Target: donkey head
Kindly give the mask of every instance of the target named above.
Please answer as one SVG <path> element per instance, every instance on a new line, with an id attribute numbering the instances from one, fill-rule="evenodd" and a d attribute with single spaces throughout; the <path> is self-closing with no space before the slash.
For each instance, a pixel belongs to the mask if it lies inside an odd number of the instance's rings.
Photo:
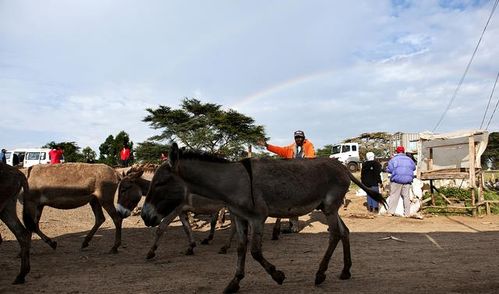
<path id="1" fill-rule="evenodd" d="M 177 145 L 175 142 L 170 149 L 169 160 L 170 160 L 169 164 L 163 164 L 157 169 L 153 177 L 141 214 L 141 216 L 147 226 L 157 226 L 163 218 L 176 210 L 182 203 L 187 192 L 184 182 L 177 174 L 179 161 L 179 150 Z"/>
<path id="2" fill-rule="evenodd" d="M 122 218 L 127 218 L 138 204 L 142 196 L 142 191 L 140 187 L 137 183 L 137 181 L 142 175 L 144 171 L 142 169 L 133 167 L 132 169 L 128 170 L 126 174 L 124 174 L 119 184 L 118 189 L 118 198 L 117 205 L 116 209 Z"/>

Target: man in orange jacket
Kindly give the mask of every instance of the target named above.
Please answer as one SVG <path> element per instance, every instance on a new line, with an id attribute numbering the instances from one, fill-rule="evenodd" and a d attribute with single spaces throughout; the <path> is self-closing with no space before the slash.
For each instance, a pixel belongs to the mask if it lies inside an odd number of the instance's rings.
<path id="1" fill-rule="evenodd" d="M 315 152 L 313 144 L 309 140 L 305 139 L 305 135 L 303 131 L 299 130 L 294 132 L 294 138 L 295 142 L 287 146 L 281 147 L 268 144 L 265 141 L 264 145 L 268 151 L 272 152 L 284 158 L 290 159 L 293 158 L 315 158 Z"/>
<path id="2" fill-rule="evenodd" d="M 261 145 L 266 147 L 267 150 L 287 159 L 292 159 L 315 158 L 315 152 L 313 144 L 309 140 L 305 139 L 305 135 L 303 131 L 299 130 L 294 132 L 294 138 L 295 142 L 287 146 L 281 147 L 268 144 L 265 141 L 261 142 Z M 283 233 L 297 233 L 299 230 L 299 224 L 298 217 L 289 218 L 290 224 L 289 230 L 283 230 Z"/>

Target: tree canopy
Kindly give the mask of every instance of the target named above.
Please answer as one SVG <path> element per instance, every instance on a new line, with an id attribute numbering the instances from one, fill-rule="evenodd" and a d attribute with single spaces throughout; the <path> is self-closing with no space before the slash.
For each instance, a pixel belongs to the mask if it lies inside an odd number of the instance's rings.
<path id="1" fill-rule="evenodd" d="M 161 134 L 151 137 L 150 140 L 155 141 L 176 141 L 191 149 L 201 150 L 222 155 L 229 158 L 236 159 L 245 156 L 246 152 L 246 144 L 255 144 L 260 139 L 265 137 L 264 126 L 254 125 L 253 119 L 234 110 L 223 110 L 221 105 L 210 103 L 203 103 L 197 99 L 185 98 L 182 101 L 179 109 L 173 109 L 167 106 L 160 105 L 157 109 L 146 109 L 149 114 L 142 120 L 148 123 L 152 128 L 161 130 Z"/>
<path id="2" fill-rule="evenodd" d="M 150 141 L 146 141 L 138 144 L 136 150 L 135 148 L 136 154 L 136 160 L 141 162 L 160 163 L 161 161 L 160 157 L 162 153 L 167 155 L 169 151 L 169 145 L 159 143 Z"/>
<path id="3" fill-rule="evenodd" d="M 64 151 L 64 161 L 67 162 L 82 162 L 85 160 L 81 152 L 80 154 L 80 149 L 81 149 L 77 144 L 76 142 L 61 142 L 57 143 L 54 141 L 50 141 L 52 142 L 47 143 L 43 146 L 40 148 L 55 148 L 56 146 L 60 146 Z"/>
<path id="4" fill-rule="evenodd" d="M 359 136 L 347 139 L 342 142 L 347 143 L 352 142 L 359 143 L 359 152 L 361 159 L 365 159 L 365 154 L 370 151 L 374 153 L 376 157 L 389 157 L 390 155 L 392 134 L 385 132 L 374 132 L 370 133 L 363 133 Z"/>
<path id="5" fill-rule="evenodd" d="M 489 134 L 489 135 L 487 147 L 484 153 L 482 154 L 481 159 L 483 165 L 483 169 L 487 167 L 487 162 L 490 162 L 492 164 L 491 168 L 493 169 L 497 169 L 498 165 L 497 161 L 499 160 L 499 132 L 493 132 Z"/>
<path id="6" fill-rule="evenodd" d="M 133 142 L 129 140 L 129 135 L 124 131 L 120 131 L 114 138 L 112 134 L 106 138 L 105 142 L 99 146 L 100 157 L 99 158 L 99 162 L 107 164 L 111 166 L 115 166 L 118 165 L 119 159 L 119 153 L 125 144 L 131 149 L 131 153 L 133 154 Z M 132 156 L 130 164 L 134 161 Z"/>

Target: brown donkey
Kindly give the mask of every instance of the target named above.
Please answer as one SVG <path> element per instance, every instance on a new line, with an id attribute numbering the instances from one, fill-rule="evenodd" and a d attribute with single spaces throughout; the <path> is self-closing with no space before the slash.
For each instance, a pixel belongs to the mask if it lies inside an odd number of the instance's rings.
<path id="1" fill-rule="evenodd" d="M 21 248 L 21 267 L 20 272 L 14 281 L 14 284 L 25 283 L 25 276 L 30 272 L 30 257 L 29 255 L 31 234 L 29 232 L 20 221 L 16 212 L 16 204 L 17 196 L 22 188 L 26 196 L 29 192 L 28 183 L 23 173 L 17 169 L 6 164 L 0 162 L 0 218 L 14 234 Z M 26 225 L 33 227 L 34 223 L 29 223 Z M 0 243 L 3 241 L 0 235 Z"/>
<path id="2" fill-rule="evenodd" d="M 114 198 L 119 181 L 119 174 L 110 167 L 104 164 L 69 163 L 42 165 L 36 165 L 28 169 L 27 176 L 30 189 L 29 195 L 24 197 L 24 204 L 23 219 L 31 220 L 35 225 L 33 232 L 37 233 L 42 239 L 55 250 L 58 244 L 45 235 L 40 229 L 38 224 L 45 205 L 60 209 L 74 209 L 89 203 L 95 216 L 95 224 L 85 238 L 80 248 L 86 248 L 93 236 L 105 220 L 102 208 L 104 208 L 112 219 L 116 228 L 115 235 L 115 242 L 110 252 L 117 253 L 121 242 L 122 219 L 117 212 L 114 206 Z"/>

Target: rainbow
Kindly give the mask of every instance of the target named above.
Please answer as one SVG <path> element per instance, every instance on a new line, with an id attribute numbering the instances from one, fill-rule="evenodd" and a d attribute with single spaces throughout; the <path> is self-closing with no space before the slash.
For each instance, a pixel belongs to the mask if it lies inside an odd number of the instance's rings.
<path id="1" fill-rule="evenodd" d="M 328 69 L 330 70 L 326 70 L 315 72 L 310 74 L 298 76 L 293 78 L 265 88 L 250 95 L 244 97 L 232 105 L 230 108 L 236 109 L 240 109 L 245 106 L 263 98 L 282 91 L 289 88 L 308 82 L 315 80 L 334 73 L 335 70 Z"/>

